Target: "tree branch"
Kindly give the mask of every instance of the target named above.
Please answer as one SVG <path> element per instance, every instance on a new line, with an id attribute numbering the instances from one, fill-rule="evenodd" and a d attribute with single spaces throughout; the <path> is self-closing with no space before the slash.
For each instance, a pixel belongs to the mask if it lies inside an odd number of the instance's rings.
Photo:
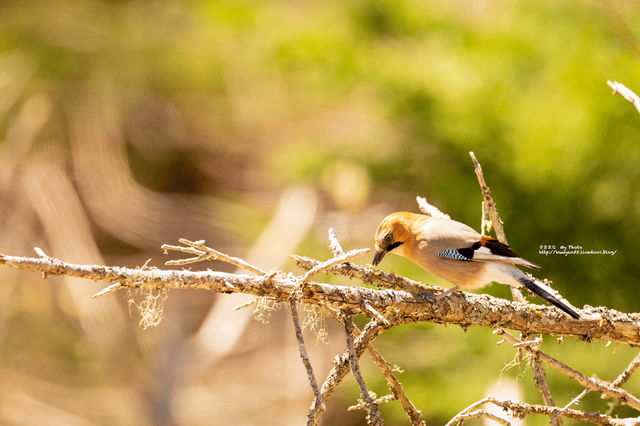
<path id="1" fill-rule="evenodd" d="M 474 170 L 477 176 L 483 197 L 482 207 L 481 234 L 485 235 L 493 228 L 497 238 L 501 243 L 508 244 L 502 221 L 498 213 L 496 205 L 492 198 L 490 190 L 486 183 L 481 166 L 473 152 L 468 152 L 474 164 Z M 526 303 L 525 299 L 517 288 L 511 287 L 510 289 L 512 294 L 513 300 L 519 303 Z M 487 215 L 489 218 L 487 221 Z"/>
<path id="2" fill-rule="evenodd" d="M 548 406 L 554 406 L 556 405 L 550 390 L 547 379 L 546 373 L 543 366 L 542 361 L 536 357 L 531 358 L 531 366 L 534 373 L 535 381 L 535 385 L 539 390 L 542 397 L 544 403 Z M 554 426 L 563 426 L 562 418 L 555 416 L 557 417 L 551 417 L 551 424 Z"/>
<path id="3" fill-rule="evenodd" d="M 327 273 L 337 275 L 341 275 L 349 278 L 362 280 L 365 284 L 369 284 L 380 287 L 414 293 L 427 292 L 443 292 L 446 290 L 441 287 L 431 287 L 424 284 L 393 273 L 388 273 L 365 266 L 361 265 L 357 265 L 346 261 L 345 263 L 335 266 L 325 271 Z M 292 254 L 290 256 L 300 268 L 308 270 L 319 264 L 320 262 L 311 258 Z"/>
<path id="4" fill-rule="evenodd" d="M 508 245 L 505 233 L 504 232 L 503 223 L 500 218 L 491 195 L 490 189 L 486 184 L 482 170 L 482 169 L 473 152 L 469 152 L 470 155 L 474 164 L 474 169 L 478 179 L 484 200 L 483 201 L 482 236 L 484 235 L 493 228 L 499 241 Z M 488 214 L 490 219 L 487 223 L 484 214 Z"/>
<path id="5" fill-rule="evenodd" d="M 387 381 L 395 399 L 399 401 L 410 420 L 413 426 L 425 426 L 425 424 L 421 418 L 421 413 L 406 396 L 400 382 L 394 376 L 391 369 L 385 360 L 375 348 L 372 344 L 367 347 L 368 353 L 381 371 Z"/>
<path id="6" fill-rule="evenodd" d="M 529 342 L 524 342 L 502 329 L 497 329 L 495 332 L 501 336 L 507 341 L 522 348 L 534 356 L 570 378 L 575 380 L 582 386 L 588 389 L 616 399 L 633 408 L 640 411 L 640 400 L 631 394 L 606 382 L 588 377 L 544 353 L 538 348 L 539 344 L 534 345 Z"/>
<path id="7" fill-rule="evenodd" d="M 413 426 L 425 426 L 425 424 L 421 418 L 421 413 L 407 397 L 400 383 L 395 377 L 387 362 L 372 344 L 369 344 L 366 349 L 369 354 L 380 370 L 387 381 L 394 398 L 399 401 L 410 420 Z M 338 322 L 344 326 L 344 318 L 332 312 L 328 313 Z M 355 324 L 353 326 L 355 336 L 359 337 L 361 332 Z"/>
<path id="8" fill-rule="evenodd" d="M 613 94 L 619 94 L 636 107 L 636 108 L 640 113 L 640 97 L 621 83 L 614 81 L 615 82 L 607 81 L 607 83 L 613 90 Z"/>
<path id="9" fill-rule="evenodd" d="M 553 416 L 561 414 L 564 418 L 605 426 L 628 426 L 637 425 L 640 419 L 634 418 L 619 419 L 597 413 L 586 413 L 578 410 L 566 409 L 561 409 L 558 407 L 552 407 L 540 405 L 536 405 L 520 402 L 507 401 L 501 400 L 489 396 L 480 400 L 468 407 L 450 421 L 446 426 L 453 426 L 461 420 L 458 416 L 463 415 L 487 403 L 493 404 L 509 412 L 512 417 L 517 418 L 523 418 L 527 415 L 540 415 Z"/>
<path id="10" fill-rule="evenodd" d="M 409 418 L 413 426 L 426 426 L 421 417 L 421 413 L 406 396 L 401 384 L 395 377 L 387 362 L 372 344 L 367 345 L 367 351 L 385 378 L 392 392 L 392 395 L 395 400 L 399 401 L 405 412 Z M 329 234 L 330 248 L 335 257 L 345 255 L 334 229 L 330 228 L 328 234 Z M 362 306 L 366 309 L 371 309 L 374 317 L 383 324 L 390 326 L 388 321 L 365 301 Z M 343 318 L 333 312 L 329 312 L 336 321 L 344 323 Z M 354 336 L 358 336 L 362 333 L 355 324 L 353 326 Z M 307 259 L 311 262 L 317 262 L 312 259 Z M 344 265 L 356 266 L 349 263 Z M 404 277 L 397 276 L 399 279 Z"/>
<path id="11" fill-rule="evenodd" d="M 297 340 L 298 340 L 300 355 L 308 375 L 311 386 L 315 396 L 314 406 L 312 408 L 318 406 L 322 411 L 326 411 L 326 406 L 323 399 L 314 374 L 312 366 L 307 353 L 299 321 L 297 310 L 296 302 L 293 298 L 289 300 L 291 312 L 295 330 Z"/>
<path id="12" fill-rule="evenodd" d="M 333 367 L 321 388 L 322 395 L 325 401 L 329 399 L 337 387 L 351 370 L 350 365 L 350 358 L 349 351 L 344 352 L 341 356 L 337 356 Z M 374 319 L 367 324 L 361 334 L 355 339 L 354 346 L 355 358 L 359 359 L 365 350 L 373 340 L 388 329 Z M 311 409 L 308 418 L 308 426 L 314 426 L 318 424 L 321 412 L 318 406 Z"/>
<path id="13" fill-rule="evenodd" d="M 617 379 L 612 382 L 612 385 L 616 387 L 620 387 L 629 380 L 631 376 L 640 365 L 640 354 L 638 354 L 625 370 Z"/>
<path id="14" fill-rule="evenodd" d="M 349 356 L 349 364 L 356 380 L 361 390 L 361 395 L 362 401 L 366 408 L 368 414 L 367 419 L 368 424 L 374 426 L 383 426 L 382 416 L 378 410 L 378 406 L 367 389 L 361 374 L 353 342 L 354 338 L 353 323 L 352 317 L 349 315 L 344 316 L 345 333 L 346 332 L 347 349 Z"/>
<path id="15" fill-rule="evenodd" d="M 179 251 L 192 254 L 197 254 L 198 256 L 194 258 L 167 261 L 165 265 L 177 266 L 209 260 L 220 260 L 231 264 L 237 267 L 259 275 L 265 275 L 265 272 L 241 259 L 240 258 L 232 257 L 205 246 L 205 241 L 203 240 L 192 242 L 186 239 L 179 239 L 180 242 L 188 247 L 180 246 L 176 246 L 165 244 L 160 247 L 166 252 L 169 250 Z"/>
<path id="16" fill-rule="evenodd" d="M 504 419 L 498 417 L 487 412 L 483 410 L 476 410 L 480 407 L 488 402 L 492 402 L 494 398 L 490 397 L 486 397 L 472 404 L 464 409 L 451 419 L 445 426 L 452 426 L 460 424 L 465 420 L 469 418 L 473 418 L 482 417 L 489 418 L 503 425 L 510 425 L 510 422 Z"/>
<path id="17" fill-rule="evenodd" d="M 531 354 L 536 383 L 547 406 L 536 406 L 486 398 L 460 412 L 449 424 L 462 423 L 466 418 L 485 417 L 506 425 L 509 421 L 480 409 L 481 403 L 491 403 L 503 407 L 515 417 L 531 414 L 549 414 L 554 425 L 561 426 L 563 417 L 609 425 L 625 425 L 636 419 L 617 419 L 568 409 L 590 391 L 600 392 L 604 397 L 612 397 L 640 411 L 640 399 L 619 388 L 640 364 L 640 354 L 612 384 L 589 378 L 554 359 L 540 350 L 541 339 L 529 340 L 533 334 L 548 334 L 588 341 L 605 341 L 640 346 L 640 314 L 625 314 L 604 308 L 584 307 L 580 321 L 570 319 L 552 307 L 511 302 L 482 294 L 453 293 L 438 300 L 422 296 L 423 292 L 443 292 L 441 288 L 427 286 L 392 273 L 387 274 L 367 266 L 352 264 L 349 260 L 367 253 L 369 249 L 353 250 L 345 254 L 334 232 L 329 229 L 330 246 L 334 257 L 324 262 L 300 256 L 291 256 L 306 272 L 298 275 L 261 270 L 241 259 L 228 256 L 206 246 L 204 241 L 179 240 L 184 246 L 162 245 L 164 249 L 184 252 L 196 257 L 169 261 L 167 265 L 184 265 L 207 260 L 221 260 L 251 271 L 251 275 L 210 271 L 161 270 L 145 267 L 135 269 L 94 265 L 74 265 L 48 256 L 36 247 L 39 259 L 0 255 L 0 265 L 41 272 L 44 277 L 64 275 L 111 283 L 93 297 L 100 297 L 124 288 L 146 291 L 165 289 L 206 289 L 221 293 L 243 293 L 276 301 L 289 301 L 301 358 L 306 369 L 315 397 L 308 416 L 308 426 L 317 425 L 326 401 L 350 370 L 361 387 L 362 402 L 357 406 L 367 409 L 369 424 L 382 425 L 378 403 L 398 399 L 414 426 L 423 425 L 421 414 L 409 400 L 385 360 L 371 344 L 378 335 L 395 326 L 420 321 L 459 325 L 464 328 L 475 326 L 498 328 L 496 332 L 520 350 Z M 297 311 L 297 302 L 315 306 L 331 315 L 344 325 L 347 338 L 347 350 L 337 358 L 323 385 L 319 388 L 305 347 Z M 548 387 L 542 362 L 557 369 L 585 387 L 584 391 L 564 408 L 556 407 Z M 386 379 L 393 393 L 376 400 L 368 391 L 360 372 L 358 360 L 366 348 Z M 483 234 L 486 224 L 484 215 L 489 215 L 499 239 L 506 243 L 503 228 L 480 166 L 471 152 L 483 195 Z M 318 283 L 310 280 L 320 273 L 342 275 L 375 285 L 377 289 L 353 286 L 340 286 Z M 361 334 L 352 321 L 352 316 L 361 313 L 372 318 Z M 431 215 L 445 215 L 419 197 L 420 209 Z M 523 337 L 519 340 L 502 328 L 521 331 Z"/>
<path id="18" fill-rule="evenodd" d="M 640 346 L 640 314 L 624 314 L 611 309 L 586 307 L 580 320 L 573 320 L 549 306 L 522 305 L 488 295 L 459 292 L 446 296 L 437 301 L 401 290 L 378 290 L 361 287 L 350 287 L 308 282 L 305 288 L 300 301 L 322 307 L 328 306 L 352 314 L 362 313 L 371 316 L 361 307 L 365 300 L 388 320 L 392 326 L 420 321 L 452 324 L 464 327 L 477 326 L 500 327 L 528 333 L 572 337 L 586 341 L 607 341 Z M 74 265 L 50 257 L 32 258 L 0 255 L 0 265 L 41 272 L 46 276 L 71 276 L 121 285 L 117 288 L 150 289 L 205 289 L 222 293 L 242 293 L 279 300 L 287 300 L 298 282 L 295 276 L 281 273 L 271 276 L 261 276 L 210 271 L 139 269 L 93 265 Z M 365 276 L 382 278 L 383 274 L 370 268 Z M 342 269 L 332 268 L 326 272 L 332 273 Z"/>

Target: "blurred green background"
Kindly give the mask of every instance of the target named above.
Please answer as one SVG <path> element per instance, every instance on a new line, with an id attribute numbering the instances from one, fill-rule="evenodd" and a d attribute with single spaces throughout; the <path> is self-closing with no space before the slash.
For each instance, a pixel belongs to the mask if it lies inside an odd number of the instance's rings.
<path id="1" fill-rule="evenodd" d="M 334 227 L 345 249 L 371 247 L 376 226 L 389 213 L 400 210 L 417 211 L 417 194 L 456 219 L 479 229 L 482 199 L 468 151 L 474 151 L 484 170 L 513 249 L 542 268 L 537 277 L 548 278 L 574 306 L 601 305 L 626 312 L 640 312 L 636 278 L 640 272 L 636 259 L 640 206 L 640 114 L 625 99 L 612 95 L 606 80 L 617 80 L 640 93 L 640 4 L 632 1 L 351 1 L 334 2 L 234 1 L 32 1 L 0 2 L 0 253 L 32 257 L 35 245 L 64 261 L 129 266 L 165 266 L 160 244 L 176 244 L 178 238 L 205 239 L 210 247 L 247 259 L 260 268 L 299 272 L 287 257 L 289 252 L 328 259 L 327 228 Z M 192 291 L 171 291 L 164 303 L 166 319 L 158 328 L 141 330 L 138 315 L 121 292 L 92 301 L 101 284 L 49 277 L 1 268 L 0 273 L 0 423 L 7 425 L 39 424 L 91 425 L 304 424 L 312 397 L 286 310 L 275 310 L 267 325 L 252 320 L 252 308 L 232 311 L 247 299 Z M 522 366 L 502 371 L 515 354 L 487 330 L 419 324 L 393 329 L 375 342 L 385 358 L 405 371 L 397 376 L 428 424 L 443 424 L 457 412 L 488 393 L 495 382 L 514 383 L 528 403 L 541 402 L 530 371 Z M 587 375 L 614 380 L 636 353 L 632 348 L 546 339 L 543 349 Z M 358 397 L 357 385 L 350 377 L 332 398 L 322 425 L 365 425 L 364 413 L 345 411 Z M 318 377 L 323 380 L 344 344 L 343 332 L 329 319 L 330 344 L 317 343 L 309 330 L 306 336 Z M 431 284 L 444 284 L 405 260 L 391 256 L 380 266 Z M 554 372 L 548 373 L 557 405 L 566 405 L 582 389 Z M 540 255 L 542 245 L 578 245 L 587 250 L 612 250 L 616 255 Z M 365 354 L 362 365 L 366 381 L 379 396 L 388 393 L 385 382 Z M 388 424 L 409 424 L 394 401 L 381 408 Z M 589 395 L 576 409 L 605 412 L 611 408 L 596 395 Z M 510 299 L 508 287 L 496 285 L 482 291 Z M 232 271 L 228 265 L 213 263 L 192 266 Z M 547 417 L 526 418 L 526 425 L 548 424 Z M 613 415 L 630 416 L 631 411 L 612 405 Z M 640 393 L 637 376 L 625 386 Z M 328 282 L 345 283 L 334 277 L 317 277 Z"/>

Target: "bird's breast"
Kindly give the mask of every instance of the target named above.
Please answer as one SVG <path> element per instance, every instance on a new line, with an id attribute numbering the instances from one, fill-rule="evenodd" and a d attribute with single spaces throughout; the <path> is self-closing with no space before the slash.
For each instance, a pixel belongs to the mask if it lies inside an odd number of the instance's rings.
<path id="1" fill-rule="evenodd" d="M 486 269 L 486 264 L 478 262 L 458 260 L 443 258 L 434 253 L 430 253 L 423 251 L 412 251 L 408 250 L 402 255 L 432 274 L 464 289 L 478 289 L 490 284 L 492 280 L 487 278 Z"/>

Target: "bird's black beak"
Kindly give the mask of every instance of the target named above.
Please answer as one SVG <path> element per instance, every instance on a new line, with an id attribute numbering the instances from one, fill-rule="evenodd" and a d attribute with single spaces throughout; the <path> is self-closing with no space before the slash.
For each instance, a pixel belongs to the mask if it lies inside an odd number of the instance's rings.
<path id="1" fill-rule="evenodd" d="M 376 252 L 375 254 L 372 262 L 373 266 L 377 266 L 381 261 L 387 252 L 387 251 L 384 250 L 380 252 Z"/>

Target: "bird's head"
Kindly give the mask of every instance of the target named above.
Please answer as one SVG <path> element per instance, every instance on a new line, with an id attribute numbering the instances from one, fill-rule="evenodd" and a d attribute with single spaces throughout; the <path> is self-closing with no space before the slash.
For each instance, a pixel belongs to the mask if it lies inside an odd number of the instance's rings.
<path id="1" fill-rule="evenodd" d="M 391 252 L 403 256 L 402 245 L 406 243 L 410 238 L 416 238 L 411 231 L 418 215 L 405 212 L 397 212 L 386 217 L 379 226 L 376 232 L 375 239 L 375 254 L 372 263 L 376 267 L 386 254 Z"/>

